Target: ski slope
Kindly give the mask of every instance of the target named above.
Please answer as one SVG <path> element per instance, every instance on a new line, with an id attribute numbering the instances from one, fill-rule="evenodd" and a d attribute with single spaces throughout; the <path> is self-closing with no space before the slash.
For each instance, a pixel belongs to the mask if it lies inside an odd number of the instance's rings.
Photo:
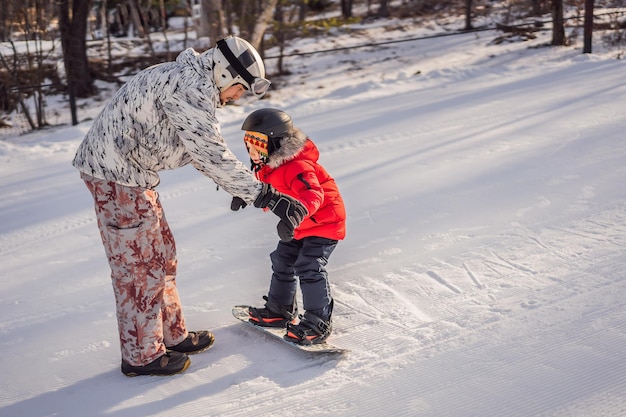
<path id="1" fill-rule="evenodd" d="M 213 348 L 194 357 L 187 372 L 170 378 L 122 376 L 113 295 L 90 196 L 69 162 L 102 102 L 85 103 L 77 126 L 64 125 L 0 141 L 0 343 L 5 358 L 0 362 L 0 417 L 273 416 L 626 416 L 626 218 L 625 63 L 610 50 L 582 56 L 580 45 L 561 48 L 536 47 L 548 43 L 549 32 L 532 41 L 491 45 L 495 33 L 483 32 L 286 59 L 291 75 L 274 79 L 270 96 L 263 101 L 246 100 L 218 111 L 224 136 L 241 159 L 246 160 L 240 125 L 248 113 L 264 106 L 284 109 L 320 147 L 322 163 L 336 179 L 348 208 L 348 235 L 330 258 L 329 269 L 335 304 L 333 343 L 352 351 L 343 358 L 302 353 L 248 328 L 230 316 L 233 304 L 260 304 L 269 284 L 269 254 L 276 245 L 275 217 L 252 208 L 231 213 L 229 195 L 190 167 L 164 173 L 158 189 L 180 253 L 178 285 L 189 329 L 211 329 L 217 337 Z M 293 45 L 299 52 L 433 32 L 398 21 L 390 28 L 379 23 Z"/>

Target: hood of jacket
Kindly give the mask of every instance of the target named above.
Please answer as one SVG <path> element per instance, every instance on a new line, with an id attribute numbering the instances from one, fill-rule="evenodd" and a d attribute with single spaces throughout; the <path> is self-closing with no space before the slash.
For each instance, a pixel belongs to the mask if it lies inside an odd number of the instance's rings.
<path id="1" fill-rule="evenodd" d="M 213 82 L 213 68 L 214 64 L 213 57 L 214 48 L 210 49 L 202 53 L 199 53 L 192 48 L 188 48 L 177 56 L 176 61 L 178 63 L 190 67 L 202 77 L 210 77 Z"/>
<path id="2" fill-rule="evenodd" d="M 312 142 L 308 141 L 306 134 L 299 129 L 294 127 L 293 132 L 290 134 L 278 140 L 279 147 L 270 154 L 268 158 L 267 165 L 271 168 L 275 168 L 281 165 L 285 162 L 293 158 L 301 152 L 303 151 L 307 142 L 312 144 Z"/>

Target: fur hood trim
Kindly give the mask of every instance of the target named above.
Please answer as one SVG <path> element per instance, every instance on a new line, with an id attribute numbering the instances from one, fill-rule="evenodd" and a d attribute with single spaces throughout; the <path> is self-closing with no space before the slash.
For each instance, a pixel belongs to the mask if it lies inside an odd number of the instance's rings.
<path id="1" fill-rule="evenodd" d="M 279 140 L 280 148 L 272 152 L 268 159 L 267 165 L 271 168 L 275 168 L 292 159 L 303 150 L 307 140 L 307 135 L 298 128 L 294 127 L 292 132 L 287 136 L 286 136 Z"/>

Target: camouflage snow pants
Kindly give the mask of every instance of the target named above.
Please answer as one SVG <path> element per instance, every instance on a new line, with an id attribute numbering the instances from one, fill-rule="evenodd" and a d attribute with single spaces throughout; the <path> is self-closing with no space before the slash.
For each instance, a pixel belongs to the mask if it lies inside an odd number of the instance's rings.
<path id="1" fill-rule="evenodd" d="M 156 191 L 137 187 L 129 187 L 80 174 L 94 199 L 97 221 L 107 258 L 111 269 L 112 285 L 114 290 L 122 359 L 134 366 L 144 366 L 166 352 L 166 346 L 176 345 L 186 338 L 187 332 L 175 281 L 177 264 L 175 244 L 173 236 L 166 220 Z"/>

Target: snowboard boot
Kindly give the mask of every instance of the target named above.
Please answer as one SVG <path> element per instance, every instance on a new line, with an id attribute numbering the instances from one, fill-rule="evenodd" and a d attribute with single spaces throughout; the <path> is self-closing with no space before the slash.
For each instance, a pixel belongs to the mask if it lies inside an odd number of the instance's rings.
<path id="1" fill-rule="evenodd" d="M 311 311 L 306 311 L 302 317 L 301 315 L 299 324 L 287 324 L 287 332 L 284 337 L 285 340 L 302 345 L 307 345 L 324 343 L 330 335 L 332 331 L 332 311 L 334 302 L 331 300 L 330 305 L 326 309 L 329 313 L 326 320 L 318 315 Z"/>
<path id="2" fill-rule="evenodd" d="M 266 303 L 264 308 L 249 307 L 249 322 L 262 327 L 271 327 L 282 328 L 286 327 L 288 323 L 293 322 L 297 316 L 297 306 L 295 301 L 290 305 L 279 305 L 269 301 L 268 296 L 263 296 Z"/>
<path id="3" fill-rule="evenodd" d="M 168 376 L 184 372 L 189 366 L 191 361 L 185 353 L 167 350 L 166 353 L 156 359 L 150 363 L 143 366 L 134 366 L 123 360 L 122 359 L 121 371 L 127 376 L 132 377 L 142 375 Z"/>
<path id="4" fill-rule="evenodd" d="M 183 341 L 176 345 L 168 348 L 170 350 L 182 353 L 191 354 L 199 353 L 204 351 L 208 349 L 212 345 L 214 341 L 214 337 L 212 333 L 208 331 L 189 331 L 187 337 Z"/>

